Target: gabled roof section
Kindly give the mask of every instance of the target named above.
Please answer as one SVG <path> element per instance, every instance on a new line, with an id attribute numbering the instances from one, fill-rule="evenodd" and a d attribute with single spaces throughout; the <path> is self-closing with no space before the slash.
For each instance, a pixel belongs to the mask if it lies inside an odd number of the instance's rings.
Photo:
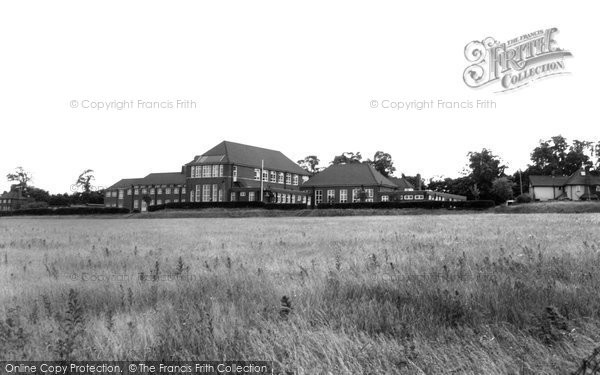
<path id="1" fill-rule="evenodd" d="M 107 190 L 114 189 L 132 187 L 130 186 L 139 184 L 138 181 L 143 180 L 140 178 L 132 178 L 128 179 L 122 179 L 120 180 L 116 183 L 107 188 Z"/>
<path id="2" fill-rule="evenodd" d="M 585 168 L 581 166 L 576 172 L 571 175 L 565 183 L 565 185 L 600 185 L 600 177 L 590 175 L 589 172 L 586 172 Z"/>
<path id="3" fill-rule="evenodd" d="M 349 164 L 335 164 L 320 172 L 308 180 L 302 187 L 317 187 L 340 186 L 381 186 L 393 188 L 397 188 L 398 186 L 380 173 L 373 167 L 369 164 L 363 163 L 351 163 Z"/>
<path id="4" fill-rule="evenodd" d="M 234 164 L 257 168 L 261 168 L 261 163 L 264 159 L 264 169 L 293 173 L 301 175 L 308 175 L 310 174 L 287 157 L 280 151 L 253 146 L 227 141 L 223 141 L 211 149 L 200 155 L 195 157 L 194 160 L 186 165 L 207 164 L 223 163 Z"/>
<path id="5" fill-rule="evenodd" d="M 533 175 L 529 175 L 530 184 L 535 187 L 537 186 L 540 187 L 562 187 L 567 182 L 568 178 L 567 176 L 553 176 Z"/>
<path id="6" fill-rule="evenodd" d="M 392 177 L 387 177 L 388 179 L 394 183 L 401 189 L 414 189 L 414 187 L 409 181 L 404 178 Z"/>
<path id="7" fill-rule="evenodd" d="M 154 185 L 185 184 L 185 176 L 180 172 L 168 172 L 166 173 L 152 173 L 143 178 L 122 179 L 108 188 L 111 189 L 128 188 L 132 186 L 143 185 Z"/>

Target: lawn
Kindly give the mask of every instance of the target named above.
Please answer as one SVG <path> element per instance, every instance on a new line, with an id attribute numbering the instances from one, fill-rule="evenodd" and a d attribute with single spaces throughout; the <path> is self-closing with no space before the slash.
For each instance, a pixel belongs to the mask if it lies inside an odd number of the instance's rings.
<path id="1" fill-rule="evenodd" d="M 180 360 L 237 359 L 274 361 L 279 367 L 304 373 L 375 374 L 483 374 L 566 373 L 574 371 L 600 342 L 600 214 L 465 214 L 453 215 L 154 219 L 150 220 L 86 218 L 0 218 L 0 351 L 5 359 Z"/>

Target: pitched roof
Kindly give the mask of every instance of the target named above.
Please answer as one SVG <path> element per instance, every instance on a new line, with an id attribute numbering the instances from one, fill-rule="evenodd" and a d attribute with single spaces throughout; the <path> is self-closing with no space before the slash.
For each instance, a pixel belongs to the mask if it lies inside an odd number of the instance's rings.
<path id="1" fill-rule="evenodd" d="M 306 175 L 310 174 L 307 172 L 279 151 L 227 141 L 223 141 L 211 149 L 200 155 L 195 157 L 194 160 L 185 165 L 209 164 L 220 163 L 229 163 L 251 167 L 260 168 L 263 160 L 265 168 L 271 170 L 282 171 L 294 173 L 301 175 Z"/>
<path id="2" fill-rule="evenodd" d="M 185 176 L 180 172 L 167 172 L 165 173 L 151 173 L 145 177 L 141 178 L 123 179 L 112 185 L 107 189 L 127 188 L 133 185 L 156 185 L 179 184 L 185 184 Z"/>
<path id="3" fill-rule="evenodd" d="M 576 172 L 571 175 L 565 183 L 565 185 L 600 185 L 600 177 L 590 175 L 588 171 L 587 174 L 585 170 L 582 166 Z"/>
<path id="4" fill-rule="evenodd" d="M 414 189 L 414 187 L 408 180 L 404 178 L 392 177 L 387 177 L 389 180 L 396 184 L 399 188 L 404 189 Z"/>
<path id="5" fill-rule="evenodd" d="M 351 163 L 349 164 L 334 164 L 309 179 L 302 187 L 316 187 L 339 186 L 383 186 L 397 189 L 397 185 L 385 177 L 369 164 L 363 163 Z"/>
<path id="6" fill-rule="evenodd" d="M 559 187 L 564 185 L 568 178 L 567 176 L 551 176 L 533 175 L 529 175 L 530 184 L 533 186 L 542 186 Z"/>
<path id="7" fill-rule="evenodd" d="M 12 190 L 14 191 L 6 192 L 0 195 L 0 199 L 27 199 L 21 195 L 18 191 Z"/>

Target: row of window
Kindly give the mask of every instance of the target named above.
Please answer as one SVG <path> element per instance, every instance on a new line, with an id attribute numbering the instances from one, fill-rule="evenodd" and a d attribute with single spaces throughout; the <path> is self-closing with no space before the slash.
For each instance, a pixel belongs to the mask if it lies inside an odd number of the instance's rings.
<path id="1" fill-rule="evenodd" d="M 326 191 L 326 202 L 330 203 L 334 203 L 336 199 L 336 189 L 330 189 Z M 346 189 L 339 190 L 338 203 L 348 203 L 348 190 Z M 352 189 L 352 202 L 360 202 L 361 198 L 362 190 L 358 188 L 354 188 L 356 189 Z M 364 189 L 364 198 L 366 202 L 373 202 L 374 193 L 374 189 Z M 323 202 L 323 190 L 315 190 L 315 203 L 319 204 Z"/>
<path id="2" fill-rule="evenodd" d="M 223 201 L 223 190 L 219 188 L 218 184 L 204 184 L 202 185 L 196 185 L 195 190 L 190 191 L 190 201 L 195 202 L 219 202 Z"/>
<path id="3" fill-rule="evenodd" d="M 299 184 L 299 175 L 295 174 L 281 172 L 271 171 L 263 169 L 262 172 L 262 182 L 268 182 L 282 184 L 298 186 Z M 259 181 L 261 180 L 261 169 L 256 168 L 258 169 L 254 169 L 254 180 Z M 303 183 L 308 180 L 308 176 L 303 176 L 302 181 Z"/>
<path id="4" fill-rule="evenodd" d="M 163 195 L 163 188 L 135 188 L 133 191 L 133 195 L 139 195 L 141 189 L 141 194 L 144 195 L 150 192 L 150 195 L 156 195 L 154 194 Z M 108 198 L 112 197 L 122 199 L 124 198 L 125 190 L 120 190 L 106 191 L 106 197 Z M 164 194 L 168 195 L 173 194 L 178 195 L 180 192 L 180 188 L 178 187 L 172 188 L 168 187 L 164 189 Z M 127 189 L 126 192 L 127 195 L 130 196 L 132 195 L 132 189 Z M 186 193 L 186 187 L 181 188 L 181 193 L 185 195 Z"/>
<path id="5" fill-rule="evenodd" d="M 9 199 L 2 199 L 1 201 L 0 199 L 0 203 L 10 203 L 11 200 Z"/>
<path id="6" fill-rule="evenodd" d="M 200 166 L 191 166 L 191 178 L 206 178 L 223 177 L 224 173 L 224 165 L 204 165 Z"/>

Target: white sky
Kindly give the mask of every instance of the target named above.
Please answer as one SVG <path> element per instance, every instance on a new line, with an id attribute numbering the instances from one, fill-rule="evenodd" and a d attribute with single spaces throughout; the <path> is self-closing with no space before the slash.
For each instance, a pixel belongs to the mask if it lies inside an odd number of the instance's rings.
<path id="1" fill-rule="evenodd" d="M 10 187 L 3 176 L 19 165 L 32 172 L 34 185 L 55 192 L 66 192 L 83 169 L 94 168 L 98 186 L 108 186 L 122 178 L 143 176 L 150 172 L 176 171 L 193 157 L 226 140 L 281 150 L 294 161 L 315 153 L 325 165 L 343 151 L 359 151 L 370 158 L 378 149 L 392 154 L 398 173 L 457 176 L 466 164 L 466 153 L 486 146 L 501 156 L 512 169 L 524 167 L 538 141 L 560 133 L 570 139 L 599 140 L 597 116 L 600 56 L 595 29 L 598 11 L 592 2 L 567 3 L 555 1 L 454 2 L 444 1 L 411 2 L 379 1 L 299 1 L 158 2 L 146 1 L 13 1 L 0 4 L 0 192 Z M 462 52 L 468 42 L 491 36 L 502 41 L 548 27 L 558 27 L 557 44 L 575 55 L 566 61 L 567 70 L 573 74 L 544 79 L 515 92 L 494 94 L 492 89 L 472 89 L 463 84 L 462 75 L 467 63 Z M 371 100 L 463 100 L 494 99 L 498 104 L 496 110 L 399 111 L 369 108 Z M 196 100 L 197 109 L 139 109 L 103 111 L 70 107 L 70 101 L 156 100 L 173 101 L 180 99 Z"/>

